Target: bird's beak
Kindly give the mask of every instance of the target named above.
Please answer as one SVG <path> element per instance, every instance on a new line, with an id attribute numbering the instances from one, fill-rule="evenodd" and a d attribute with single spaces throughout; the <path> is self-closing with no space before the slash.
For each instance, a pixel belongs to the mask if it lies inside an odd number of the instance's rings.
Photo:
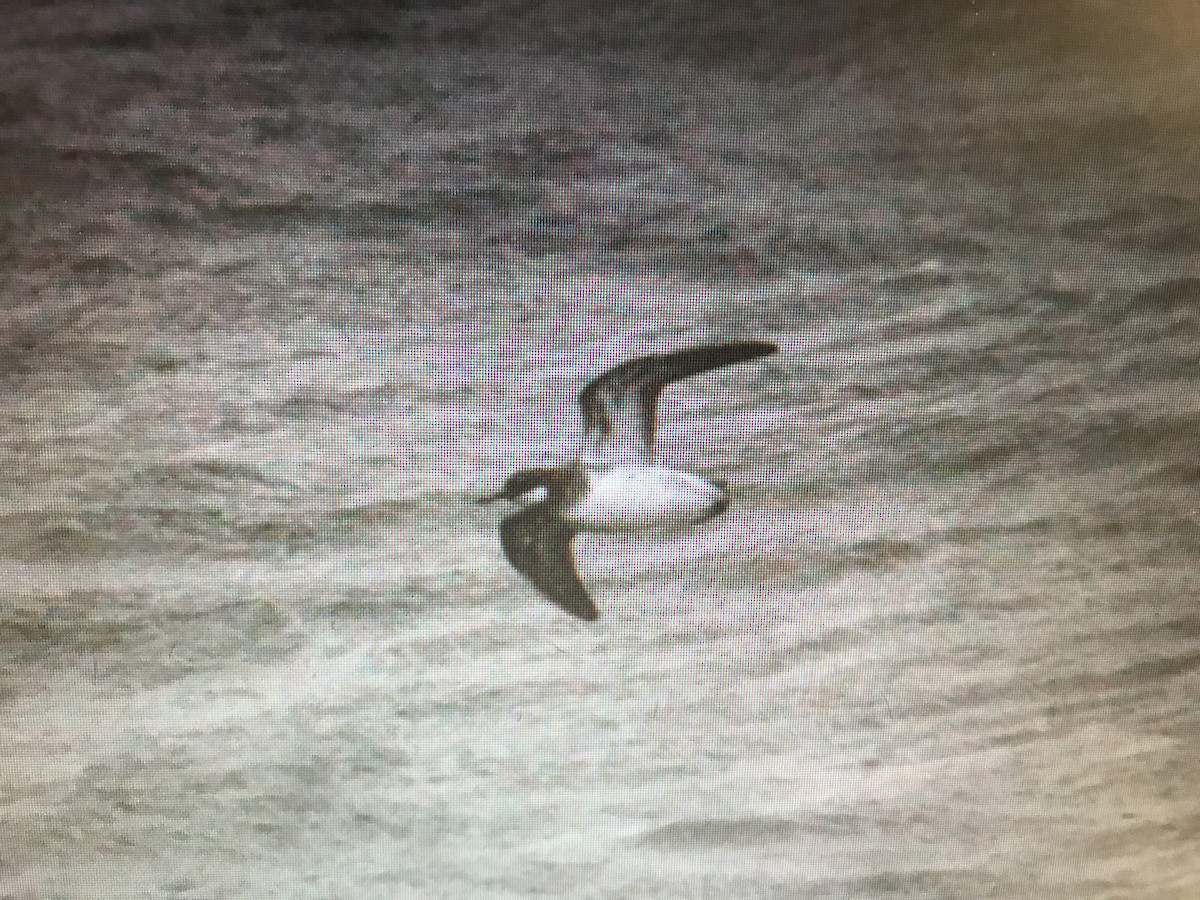
<path id="1" fill-rule="evenodd" d="M 539 502 L 545 498 L 547 492 L 545 486 L 536 485 L 523 493 L 515 495 L 506 489 L 501 490 L 491 494 L 476 498 L 473 502 L 477 505 L 487 505 L 499 500 L 506 500 L 517 503 Z"/>

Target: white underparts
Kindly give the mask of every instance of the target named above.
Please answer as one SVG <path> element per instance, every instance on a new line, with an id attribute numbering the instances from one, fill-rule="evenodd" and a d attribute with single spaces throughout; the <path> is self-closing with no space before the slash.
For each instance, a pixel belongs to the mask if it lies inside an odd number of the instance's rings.
<path id="1" fill-rule="evenodd" d="M 562 512 L 563 519 L 579 528 L 597 530 L 627 530 L 679 528 L 705 521 L 723 509 L 727 499 L 726 491 L 720 486 L 698 475 L 659 466 L 617 466 L 602 472 L 587 474 L 588 487 L 583 497 Z"/>

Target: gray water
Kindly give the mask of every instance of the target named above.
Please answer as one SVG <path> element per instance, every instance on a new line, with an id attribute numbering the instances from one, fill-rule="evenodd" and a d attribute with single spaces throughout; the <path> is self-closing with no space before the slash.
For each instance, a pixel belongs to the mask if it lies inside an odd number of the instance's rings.
<path id="1" fill-rule="evenodd" d="M 9 96 L 7 169 L 24 192 L 9 195 L 0 450 L 0 897 L 453 897 L 1190 898 L 1200 895 L 1200 622 L 1195 585 L 1200 553 L 1200 244 L 1192 145 L 1129 130 L 1171 78 L 1151 72 L 1120 86 L 1015 72 L 975 81 L 745 73 L 637 53 L 568 57 L 527 51 L 294 46 L 254 27 L 241 42 L 183 43 L 137 22 L 101 41 L 83 6 L 74 18 L 32 13 L 10 39 L 9 82 L 38 65 L 45 80 Z M 577 539 L 578 565 L 603 614 L 593 626 L 565 617 L 508 567 L 498 544 L 499 512 L 470 502 L 516 468 L 568 459 L 578 433 L 574 394 L 601 369 L 634 354 L 744 336 L 779 342 L 778 356 L 672 386 L 661 405 L 660 460 L 730 479 L 734 501 L 725 516 L 680 537 Z"/>

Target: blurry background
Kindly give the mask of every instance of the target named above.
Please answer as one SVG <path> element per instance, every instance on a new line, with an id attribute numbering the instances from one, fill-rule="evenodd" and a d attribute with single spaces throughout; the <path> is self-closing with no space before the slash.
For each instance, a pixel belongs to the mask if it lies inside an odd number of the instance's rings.
<path id="1" fill-rule="evenodd" d="M 380 2 L 12 2 L 0 47 L 0 897 L 450 897 L 1193 898 L 1200 894 L 1200 617 L 1195 590 L 1200 553 L 1200 13 L 1194 3 Z M 724 517 L 675 540 L 579 539 L 579 566 L 604 615 L 591 627 L 563 616 L 506 565 L 496 514 L 468 502 L 515 468 L 570 456 L 578 387 L 630 354 L 737 337 L 777 340 L 779 356 L 677 385 L 664 396 L 660 457 L 731 479 L 735 502 Z"/>

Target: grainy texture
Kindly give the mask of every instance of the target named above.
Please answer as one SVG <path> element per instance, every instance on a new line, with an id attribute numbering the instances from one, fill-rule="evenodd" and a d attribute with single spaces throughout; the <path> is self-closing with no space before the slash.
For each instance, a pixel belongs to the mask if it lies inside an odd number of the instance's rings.
<path id="1" fill-rule="evenodd" d="M 418 4 L 17 2 L 7 5 L 0 69 L 0 896 L 7 898 L 786 897 L 1194 900 L 1200 893 L 1200 610 L 1200 287 L 1200 52 L 1186 4 L 986 4 Z M 779 356 L 667 391 L 658 457 L 729 477 L 735 501 L 725 517 L 671 541 L 579 538 L 580 569 L 604 616 L 584 626 L 547 604 L 504 563 L 495 513 L 469 503 L 518 467 L 559 463 L 572 448 L 575 391 L 607 366 L 633 354 L 742 337 L 779 342 Z"/>

